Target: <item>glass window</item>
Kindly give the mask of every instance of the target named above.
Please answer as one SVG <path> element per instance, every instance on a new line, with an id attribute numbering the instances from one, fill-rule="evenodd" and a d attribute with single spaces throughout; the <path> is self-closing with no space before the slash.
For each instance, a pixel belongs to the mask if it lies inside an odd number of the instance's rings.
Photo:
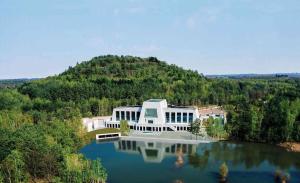
<path id="1" fill-rule="evenodd" d="M 166 123 L 169 123 L 170 121 L 170 113 L 168 112 L 165 113 L 166 117 L 165 115 L 166 119 Z"/>
<path id="2" fill-rule="evenodd" d="M 120 119 L 120 112 L 118 111 L 116 111 L 116 120 L 119 121 Z"/>
<path id="3" fill-rule="evenodd" d="M 123 111 L 121 111 L 121 120 L 125 120 L 125 112 Z"/>
<path id="4" fill-rule="evenodd" d="M 129 121 L 130 121 L 130 111 L 126 111 L 126 120 Z"/>
<path id="5" fill-rule="evenodd" d="M 157 109 L 149 109 L 151 108 L 145 110 L 145 117 L 157 118 Z"/>
<path id="6" fill-rule="evenodd" d="M 137 112 L 137 121 L 139 121 L 140 116 L 140 112 Z"/>
<path id="7" fill-rule="evenodd" d="M 177 123 L 181 123 L 181 113 L 178 112 L 177 115 Z"/>
<path id="8" fill-rule="evenodd" d="M 190 123 L 193 122 L 193 113 L 189 113 L 189 121 Z"/>
<path id="9" fill-rule="evenodd" d="M 183 122 L 186 123 L 187 121 L 187 113 L 183 113 Z"/>
<path id="10" fill-rule="evenodd" d="M 171 115 L 171 122 L 174 123 L 175 123 L 175 112 L 172 112 Z"/>
<path id="11" fill-rule="evenodd" d="M 131 120 L 134 121 L 136 120 L 135 116 L 135 112 L 133 110 L 131 113 Z"/>
<path id="12" fill-rule="evenodd" d="M 153 124 L 153 120 L 148 120 L 149 125 L 150 124 Z"/>

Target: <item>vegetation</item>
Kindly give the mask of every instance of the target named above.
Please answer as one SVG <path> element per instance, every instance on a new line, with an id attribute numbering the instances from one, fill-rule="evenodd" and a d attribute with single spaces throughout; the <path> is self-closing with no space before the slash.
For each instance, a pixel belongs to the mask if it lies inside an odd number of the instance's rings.
<path id="1" fill-rule="evenodd" d="M 201 128 L 201 121 L 198 119 L 189 124 L 188 131 L 192 134 L 196 135 L 196 140 L 198 136 L 201 135 L 201 130 L 200 132 Z"/>
<path id="2" fill-rule="evenodd" d="M 92 179 L 96 182 L 105 180 L 106 174 L 99 161 L 90 161 L 77 154 L 78 150 L 87 140 L 87 134 L 81 125 L 81 117 L 104 115 L 110 115 L 114 107 L 122 105 L 137 105 L 150 98 L 165 98 L 171 103 L 177 105 L 195 105 L 200 106 L 212 104 L 223 106 L 228 113 L 227 120 L 228 122 L 222 130 L 217 122 L 210 123 L 209 132 L 212 136 L 222 137 L 225 130 L 229 138 L 250 141 L 271 142 L 300 141 L 300 80 L 287 78 L 245 79 L 209 79 L 195 71 L 183 69 L 174 65 L 169 65 L 153 57 L 145 58 L 126 56 L 107 56 L 94 57 L 91 61 L 81 63 L 71 67 L 60 75 L 32 81 L 19 85 L 11 85 L 7 87 L 0 87 L 0 161 L 1 167 L 0 178 L 7 182 L 24 182 L 39 179 L 60 182 L 88 182 Z M 73 163 L 77 165 L 72 169 L 67 165 Z M 86 169 L 91 170 L 82 174 Z M 74 158 L 74 162 L 70 161 Z M 9 163 L 13 161 L 17 163 Z"/>
<path id="3" fill-rule="evenodd" d="M 26 82 L 32 81 L 33 80 L 37 80 L 35 79 L 6 79 L 4 80 L 0 80 L 0 89 L 3 88 L 14 88 L 23 84 Z"/>
<path id="4" fill-rule="evenodd" d="M 229 171 L 227 166 L 225 162 L 220 166 L 220 178 L 221 178 L 220 182 L 226 182 L 227 177 L 228 175 L 228 171 Z"/>
<path id="5" fill-rule="evenodd" d="M 125 120 L 121 120 L 120 123 L 120 130 L 123 136 L 124 134 L 125 136 L 128 135 L 128 134 L 130 130 L 128 123 L 129 122 Z"/>
<path id="6" fill-rule="evenodd" d="M 280 171 L 281 170 L 276 170 L 275 175 L 275 182 L 278 183 L 287 183 L 290 179 L 290 174 Z"/>
<path id="7" fill-rule="evenodd" d="M 224 127 L 224 124 L 223 119 L 219 118 L 215 118 L 215 119 L 211 117 L 211 118 L 208 119 L 205 123 L 208 135 L 215 138 L 223 139 L 228 137 L 228 135 Z"/>

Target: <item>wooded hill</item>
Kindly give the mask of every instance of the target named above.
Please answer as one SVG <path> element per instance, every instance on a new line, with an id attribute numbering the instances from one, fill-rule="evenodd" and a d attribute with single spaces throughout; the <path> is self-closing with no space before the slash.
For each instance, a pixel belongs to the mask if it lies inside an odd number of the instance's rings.
<path id="1" fill-rule="evenodd" d="M 127 56 L 113 56 L 109 55 L 94 58 L 90 61 L 80 63 L 59 75 L 29 82 L 10 88 L 0 88 L 0 182 L 36 182 L 42 180 L 46 182 L 97 182 L 106 180 L 107 175 L 99 160 L 95 161 L 88 160 L 78 153 L 78 149 L 86 142 L 86 133 L 81 124 L 81 117 L 104 115 L 111 115 L 113 107 L 124 105 L 137 105 L 150 98 L 166 98 L 169 103 L 177 105 L 196 105 L 200 106 L 212 104 L 221 105 L 226 109 L 228 122 L 224 127 L 213 120 L 209 120 L 209 131 L 212 136 L 227 136 L 231 139 L 260 142 L 269 142 L 300 141 L 300 81 L 296 79 L 281 78 L 259 79 L 209 79 L 195 71 L 187 70 L 174 65 L 170 65 L 153 57 L 147 58 L 142 58 Z"/>
<path id="2" fill-rule="evenodd" d="M 153 57 L 143 58 L 128 56 L 116 56 L 108 55 L 96 57 L 91 60 L 76 65 L 75 67 L 71 67 L 60 75 L 27 83 L 20 87 L 19 90 L 22 94 L 27 95 L 32 99 L 39 100 L 42 110 L 51 111 L 56 110 L 64 106 L 68 106 L 78 109 L 82 116 L 110 115 L 112 111 L 113 107 L 121 105 L 133 105 L 140 104 L 145 100 L 152 98 L 166 98 L 169 103 L 177 105 L 194 105 L 201 106 L 210 104 L 223 106 L 227 109 L 229 122 L 226 128 L 231 137 L 246 140 L 273 141 L 300 140 L 299 133 L 295 131 L 299 126 L 299 114 L 300 80 L 296 79 L 282 78 L 256 79 L 209 79 L 195 71 L 184 69 L 175 65 L 170 65 Z"/>

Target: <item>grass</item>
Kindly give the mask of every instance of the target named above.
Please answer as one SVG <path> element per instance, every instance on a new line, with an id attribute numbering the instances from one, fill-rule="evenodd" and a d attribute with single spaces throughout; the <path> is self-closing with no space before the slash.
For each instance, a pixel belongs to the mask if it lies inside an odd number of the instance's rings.
<path id="1" fill-rule="evenodd" d="M 96 134 L 112 133 L 116 133 L 121 131 L 119 129 L 111 128 L 103 128 L 105 129 L 101 129 L 93 131 L 87 133 L 87 137 L 92 140 L 94 140 L 96 136 Z"/>

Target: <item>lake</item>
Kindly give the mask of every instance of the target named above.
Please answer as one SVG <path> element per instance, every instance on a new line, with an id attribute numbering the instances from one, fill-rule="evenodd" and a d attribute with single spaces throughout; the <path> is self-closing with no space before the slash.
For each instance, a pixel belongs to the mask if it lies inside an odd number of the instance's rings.
<path id="1" fill-rule="evenodd" d="M 226 142 L 217 142 L 201 144 L 186 144 L 157 141 L 116 140 L 108 142 L 92 142 L 81 149 L 81 152 L 89 159 L 95 159 L 100 158 L 102 163 L 108 172 L 108 183 L 151 183 L 197 183 L 201 182 L 206 183 L 214 183 L 218 182 L 219 167 L 223 162 L 227 163 L 229 169 L 228 182 L 233 183 L 274 182 L 274 171 L 279 170 L 284 171 L 289 173 L 291 177 L 290 182 L 295 183 L 300 183 L 300 153 L 288 152 L 281 148 L 276 146 L 265 144 Z"/>

